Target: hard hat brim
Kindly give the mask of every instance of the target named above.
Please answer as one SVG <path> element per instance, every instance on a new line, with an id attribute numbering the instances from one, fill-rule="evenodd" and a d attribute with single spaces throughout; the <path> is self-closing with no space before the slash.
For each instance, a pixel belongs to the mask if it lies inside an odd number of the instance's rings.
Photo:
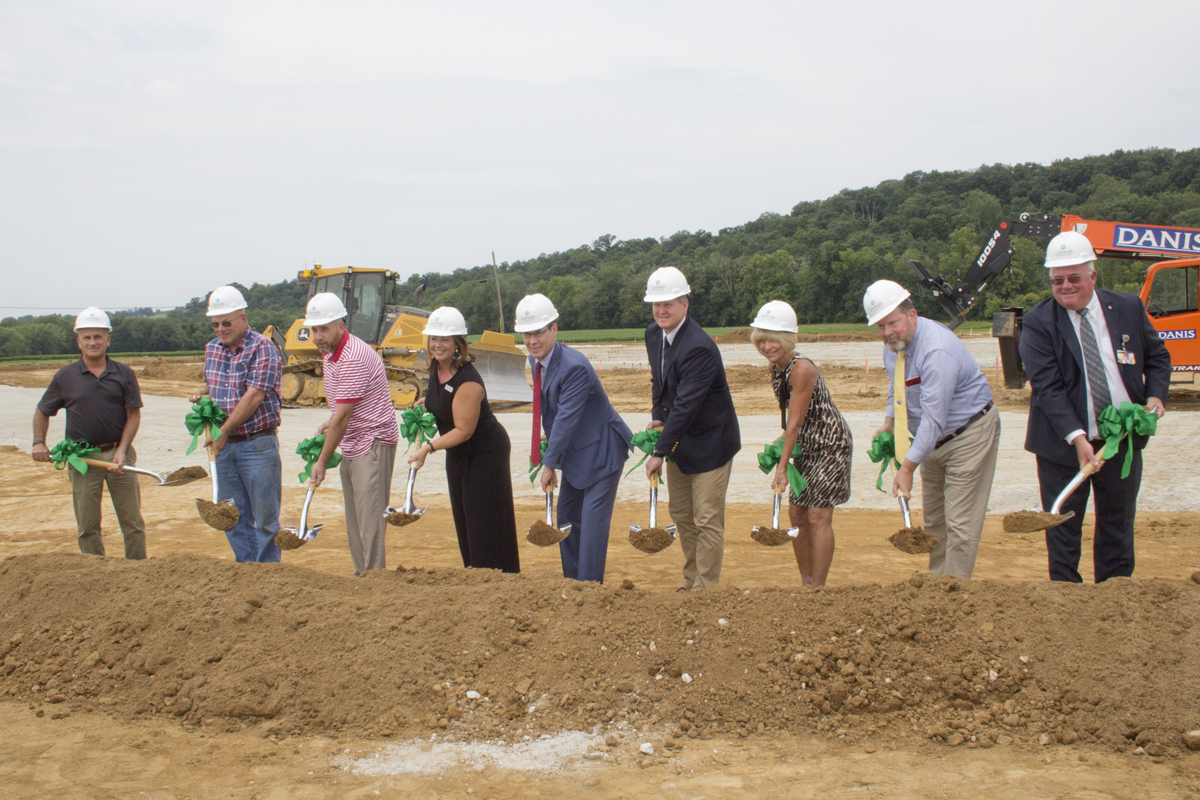
<path id="1" fill-rule="evenodd" d="M 891 314 L 902 303 L 910 297 L 904 297 L 899 299 L 885 309 L 868 318 L 867 325 L 876 325 L 884 318 Z"/>
<path id="2" fill-rule="evenodd" d="M 560 315 L 556 313 L 552 318 L 538 324 L 514 324 L 514 331 L 520 333 L 530 332 L 540 330 L 557 321 Z"/>

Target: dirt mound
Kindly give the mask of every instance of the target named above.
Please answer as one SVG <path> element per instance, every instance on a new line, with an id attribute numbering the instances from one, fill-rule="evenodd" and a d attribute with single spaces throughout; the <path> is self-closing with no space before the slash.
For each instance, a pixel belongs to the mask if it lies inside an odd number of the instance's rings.
<path id="1" fill-rule="evenodd" d="M 906 554 L 927 554 L 932 552 L 937 546 L 939 542 L 936 536 L 928 533 L 921 527 L 906 527 L 898 531 L 887 539 L 895 547 Z"/>
<path id="2" fill-rule="evenodd" d="M 546 547 L 557 544 L 567 538 L 567 534 L 541 520 L 537 520 L 530 527 L 527 533 L 526 540 L 532 544 L 542 547 Z"/>
<path id="3" fill-rule="evenodd" d="M 196 498 L 196 505 L 199 514 L 206 524 L 217 530 L 228 531 L 235 527 L 240 519 L 240 515 L 235 506 L 227 501 L 217 503 L 201 498 Z"/>
<path id="4" fill-rule="evenodd" d="M 416 736 L 447 728 L 468 736 L 510 738 L 619 722 L 674 737 L 742 736 L 780 730 L 885 742 L 924 737 L 949 744 L 1091 742 L 1160 756 L 1181 752 L 1182 734 L 1198 726 L 1200 587 L 1188 581 L 1114 579 L 1097 587 L 1040 583 L 1011 586 L 916 574 L 904 584 L 827 589 L 720 590 L 668 594 L 478 570 L 416 570 L 370 573 L 367 580 L 336 577 L 287 565 L 240 564 L 185 554 L 138 563 L 73 554 L 12 557 L 1 564 L 0 691 L 54 711 L 107 711 L 120 719 L 157 717 L 231 729 L 260 724 L 266 733 Z"/>
<path id="5" fill-rule="evenodd" d="M 196 362 L 193 358 L 189 362 L 169 361 L 162 357 L 156 358 L 137 359 L 132 363 L 142 365 L 141 376 L 145 378 L 181 381 L 193 381 L 204 382 L 204 375 L 203 362 Z"/>

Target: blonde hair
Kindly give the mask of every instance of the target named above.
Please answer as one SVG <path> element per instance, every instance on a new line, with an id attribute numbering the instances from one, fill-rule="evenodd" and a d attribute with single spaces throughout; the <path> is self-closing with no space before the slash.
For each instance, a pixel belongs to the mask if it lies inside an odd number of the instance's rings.
<path id="1" fill-rule="evenodd" d="M 759 328 L 751 328 L 751 342 L 762 355 L 761 344 L 765 342 L 775 342 L 779 344 L 785 352 L 789 352 L 794 351 L 797 339 L 796 334 L 784 332 L 772 331 Z"/>

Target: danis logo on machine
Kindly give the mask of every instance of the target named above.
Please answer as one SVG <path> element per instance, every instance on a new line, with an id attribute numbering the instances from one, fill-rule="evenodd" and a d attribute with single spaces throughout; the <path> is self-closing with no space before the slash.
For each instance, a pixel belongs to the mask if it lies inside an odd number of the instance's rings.
<path id="1" fill-rule="evenodd" d="M 1161 340 L 1167 341 L 1176 340 L 1196 340 L 1197 329 L 1176 329 L 1174 330 L 1163 330 L 1158 332 Z"/>
<path id="2" fill-rule="evenodd" d="M 308 342 L 311 338 L 311 330 L 307 327 L 300 327 L 297 332 L 297 342 Z"/>
<path id="3" fill-rule="evenodd" d="M 1134 248 L 1145 251 L 1186 254 L 1200 254 L 1200 231 L 1159 227 L 1118 224 L 1114 229 L 1113 246 L 1128 249 Z"/>

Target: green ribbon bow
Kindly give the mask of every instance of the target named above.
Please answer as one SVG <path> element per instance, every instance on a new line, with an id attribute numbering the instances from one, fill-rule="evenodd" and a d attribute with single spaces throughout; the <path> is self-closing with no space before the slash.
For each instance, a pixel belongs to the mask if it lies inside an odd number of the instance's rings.
<path id="1" fill-rule="evenodd" d="M 895 456 L 895 433 L 881 432 L 873 439 L 867 455 L 874 464 L 882 462 L 877 481 L 877 487 L 878 491 L 884 491 L 882 484 L 884 475 L 890 462 L 898 469 L 902 466 Z"/>
<path id="2" fill-rule="evenodd" d="M 536 477 L 541 470 L 544 462 L 544 457 L 548 444 L 548 440 L 544 439 L 540 441 L 539 461 L 538 465 L 534 465 L 531 457 L 529 460 L 529 480 L 532 485 Z"/>
<path id="3" fill-rule="evenodd" d="M 1157 429 L 1158 415 L 1147 411 L 1141 406 L 1127 402 L 1122 402 L 1119 408 L 1111 405 L 1103 409 L 1097 417 L 1099 436 L 1106 440 L 1102 457 L 1107 461 L 1117 454 L 1122 439 L 1129 433 L 1146 436 L 1154 435 Z M 1125 479 L 1131 471 L 1133 447 L 1127 449 L 1120 478 Z"/>
<path id="4" fill-rule="evenodd" d="M 303 483 L 311 477 L 312 468 L 322 451 L 327 437 L 323 433 L 314 437 L 301 441 L 296 448 L 296 453 L 306 461 L 306 468 L 298 476 L 299 482 Z M 341 454 L 334 452 L 328 461 L 327 468 L 333 468 L 338 466 L 343 458 Z"/>
<path id="5" fill-rule="evenodd" d="M 760 470 L 765 474 L 769 474 L 771 470 L 777 467 L 783 455 L 783 444 L 780 440 L 773 443 L 765 445 L 762 453 L 757 456 Z M 793 495 L 799 496 L 809 484 L 796 468 L 793 462 L 789 458 L 787 466 L 787 473 L 789 486 Z M 795 458 L 801 456 L 801 447 L 796 443 L 790 458 Z"/>
<path id="6" fill-rule="evenodd" d="M 423 444 L 430 441 L 437 433 L 436 419 L 432 413 L 423 407 L 413 406 L 403 411 L 401 417 L 400 431 L 409 443 L 406 453 L 419 441 Z"/>
<path id="7" fill-rule="evenodd" d="M 69 464 L 81 474 L 86 474 L 89 466 L 81 460 L 101 451 L 85 441 L 77 442 L 66 438 L 53 447 L 50 451 L 50 459 L 55 465 L 55 469 L 64 469 L 65 464 Z"/>
<path id="8" fill-rule="evenodd" d="M 660 437 L 661 431 L 656 429 L 639 432 L 633 435 L 631 442 L 631 447 L 636 450 L 640 450 L 644 453 L 643 458 L 628 471 L 626 472 L 624 477 L 626 477 L 638 467 L 642 465 L 654 451 Z M 666 456 L 664 460 L 673 462 L 673 459 Z"/>
<path id="9" fill-rule="evenodd" d="M 197 448 L 199 436 L 207 429 L 211 439 L 216 440 L 221 436 L 220 425 L 227 417 L 223 409 L 208 396 L 203 396 L 197 403 L 192 406 L 192 410 L 185 416 L 185 425 L 189 433 L 193 435 L 192 442 L 184 455 L 189 455 Z"/>

